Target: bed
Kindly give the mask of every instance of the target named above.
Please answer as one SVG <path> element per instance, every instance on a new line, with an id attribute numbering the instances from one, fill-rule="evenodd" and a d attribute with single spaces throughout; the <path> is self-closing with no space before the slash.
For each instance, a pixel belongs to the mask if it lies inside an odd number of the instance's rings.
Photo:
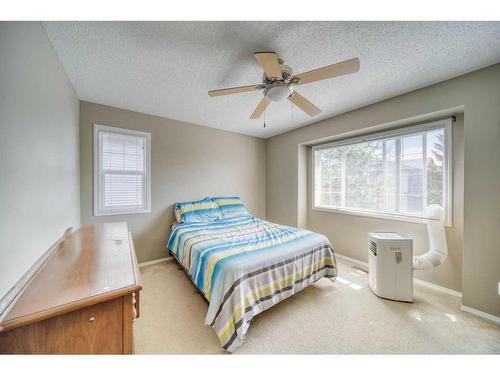
<path id="1" fill-rule="evenodd" d="M 168 249 L 189 276 L 198 290 L 205 298 L 209 305 L 205 323 L 214 329 L 224 350 L 232 352 L 242 345 L 253 317 L 303 289 L 324 276 L 334 282 L 336 275 L 336 265 L 334 252 L 327 238 L 317 233 L 301 229 L 276 224 L 248 215 L 244 215 L 207 222 L 181 223 L 173 227 L 168 242 Z"/>

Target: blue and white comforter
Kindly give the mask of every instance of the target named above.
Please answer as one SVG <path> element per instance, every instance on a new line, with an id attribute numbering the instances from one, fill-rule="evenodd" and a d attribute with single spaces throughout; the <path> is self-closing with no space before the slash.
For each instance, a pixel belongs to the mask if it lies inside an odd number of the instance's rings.
<path id="1" fill-rule="evenodd" d="M 333 280 L 336 276 L 336 264 L 333 250 L 327 238 L 320 234 L 305 230 L 271 223 L 251 216 L 246 216 L 205 223 L 185 223 L 177 225 L 172 231 L 168 243 L 168 249 L 177 259 L 189 274 L 196 286 L 205 296 L 210 303 L 205 323 L 213 327 L 224 349 L 232 352 L 243 343 L 251 321 L 254 316 L 304 288 L 324 276 Z"/>

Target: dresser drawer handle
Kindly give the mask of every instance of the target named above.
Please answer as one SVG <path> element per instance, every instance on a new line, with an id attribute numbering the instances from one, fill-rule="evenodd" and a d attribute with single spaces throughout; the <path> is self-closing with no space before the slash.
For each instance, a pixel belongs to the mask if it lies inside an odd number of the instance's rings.
<path id="1" fill-rule="evenodd" d="M 89 323 L 90 321 L 91 323 L 95 321 L 95 317 L 90 317 L 89 319 Z"/>

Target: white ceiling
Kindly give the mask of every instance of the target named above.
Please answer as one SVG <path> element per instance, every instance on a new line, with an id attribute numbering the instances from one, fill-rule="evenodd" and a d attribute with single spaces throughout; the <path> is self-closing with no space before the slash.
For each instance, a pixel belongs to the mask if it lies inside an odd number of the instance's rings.
<path id="1" fill-rule="evenodd" d="M 500 62 L 500 22 L 43 22 L 45 29 L 80 99 L 264 138 L 419 88 L 496 63 Z M 262 72 L 251 53 L 264 50 L 276 51 L 297 73 L 355 57 L 360 57 L 361 69 L 359 73 L 300 86 L 297 90 L 324 111 L 320 115 L 312 119 L 296 107 L 292 110 L 290 101 L 271 103 L 266 113 L 267 128 L 263 129 L 263 119 L 250 120 L 249 116 L 262 98 L 262 92 L 246 93 L 212 98 L 207 95 L 207 90 L 243 85 L 261 83 Z"/>

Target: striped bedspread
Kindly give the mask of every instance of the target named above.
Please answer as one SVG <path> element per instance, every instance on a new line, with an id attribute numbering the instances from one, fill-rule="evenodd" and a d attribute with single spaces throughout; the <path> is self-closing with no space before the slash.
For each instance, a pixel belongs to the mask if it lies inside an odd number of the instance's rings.
<path id="1" fill-rule="evenodd" d="M 333 250 L 328 240 L 322 235 L 305 230 L 275 224 L 250 216 L 246 216 L 205 223 L 185 223 L 177 225 L 172 231 L 168 243 L 168 249 L 177 259 L 189 274 L 197 288 L 203 293 L 209 302 L 209 307 L 205 322 L 214 328 L 222 346 L 226 350 L 232 352 L 243 343 L 251 321 L 254 316 L 301 290 L 322 277 L 327 277 L 333 281 L 336 276 L 336 264 Z"/>

